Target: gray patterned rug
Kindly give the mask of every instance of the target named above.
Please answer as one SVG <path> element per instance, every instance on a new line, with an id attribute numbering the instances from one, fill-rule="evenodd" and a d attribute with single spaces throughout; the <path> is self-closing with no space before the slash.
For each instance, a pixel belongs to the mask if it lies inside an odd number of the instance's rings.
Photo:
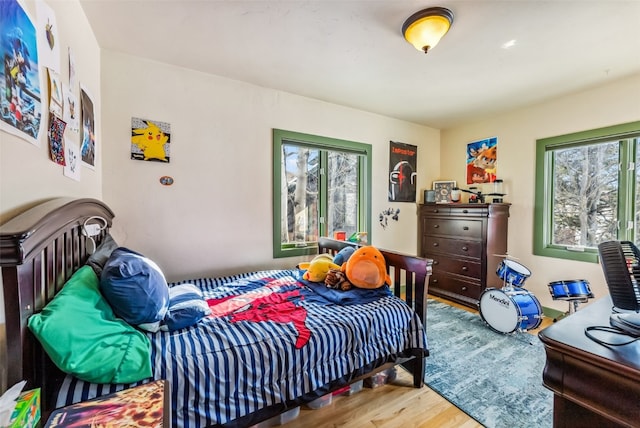
<path id="1" fill-rule="evenodd" d="M 542 375 L 545 362 L 545 351 L 537 336 L 525 333 L 503 334 L 494 332 L 482 320 L 480 315 L 452 307 L 429 298 L 427 316 L 427 333 L 430 355 L 427 359 L 426 384 L 466 413 L 488 428 L 543 428 L 552 426 L 553 393 L 542 385 Z"/>

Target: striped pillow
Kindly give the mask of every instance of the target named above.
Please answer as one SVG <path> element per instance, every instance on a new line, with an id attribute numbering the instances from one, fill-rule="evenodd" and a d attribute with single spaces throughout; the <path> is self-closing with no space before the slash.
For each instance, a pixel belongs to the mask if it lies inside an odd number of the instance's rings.
<path id="1" fill-rule="evenodd" d="M 188 327 L 194 325 L 201 319 L 211 313 L 210 309 L 204 298 L 202 291 L 196 286 L 192 284 L 186 283 L 169 288 L 169 309 L 161 325 L 160 329 L 166 331 L 172 331 Z"/>

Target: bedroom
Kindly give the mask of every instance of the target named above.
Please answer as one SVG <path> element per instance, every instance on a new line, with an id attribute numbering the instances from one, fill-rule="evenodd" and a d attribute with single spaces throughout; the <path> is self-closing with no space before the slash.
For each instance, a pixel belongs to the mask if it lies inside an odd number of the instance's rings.
<path id="1" fill-rule="evenodd" d="M 93 97 L 97 122 L 99 154 L 95 171 L 83 167 L 81 182 L 74 182 L 63 176 L 59 167 L 48 160 L 45 146 L 36 147 L 3 132 L 0 144 L 0 223 L 40 201 L 56 196 L 94 197 L 108 202 L 117 214 L 113 236 L 157 261 L 173 280 L 187 275 L 226 274 L 242 269 L 290 266 L 299 260 L 273 258 L 271 250 L 271 212 L 254 207 L 271 207 L 271 185 L 264 177 L 271 177 L 271 128 L 279 128 L 373 144 L 374 171 L 387 171 L 388 140 L 396 140 L 418 145 L 419 189 L 429 189 L 433 180 L 452 179 L 464 183 L 464 146 L 474 139 L 497 135 L 501 142 L 501 174 L 509 184 L 510 220 L 509 251 L 533 271 L 531 288 L 545 306 L 565 309 L 549 298 L 546 284 L 561 277 L 587 278 L 597 296 L 607 292 L 598 264 L 573 262 L 532 255 L 532 246 L 536 139 L 640 120 L 637 98 L 640 86 L 640 75 L 618 76 L 595 86 L 540 103 L 441 129 L 421 125 L 191 70 L 188 64 L 176 66 L 100 49 L 79 2 L 49 2 L 55 11 L 62 45 L 73 47 L 79 79 Z M 173 130 L 172 162 L 168 165 L 129 161 L 128 144 L 131 118 L 137 115 L 171 122 Z M 417 226 L 414 204 L 397 204 L 402 209 L 399 221 L 384 231 L 373 222 L 372 243 L 415 254 Z M 373 175 L 373 213 L 388 208 L 385 175 Z M 174 176 L 175 184 L 168 188 L 158 184 L 159 176 Z M 162 250 L 170 243 L 182 251 L 168 253 Z M 229 173 L 241 174 L 230 186 Z M 28 10 L 35 16 L 34 2 L 27 2 Z M 410 47 L 398 36 L 399 49 Z"/>

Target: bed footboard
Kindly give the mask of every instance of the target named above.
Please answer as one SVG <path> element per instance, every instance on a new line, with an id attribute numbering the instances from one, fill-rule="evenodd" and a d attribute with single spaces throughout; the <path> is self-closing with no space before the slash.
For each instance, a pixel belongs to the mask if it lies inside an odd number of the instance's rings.
<path id="1" fill-rule="evenodd" d="M 432 260 L 387 250 L 379 249 L 385 258 L 388 272 L 392 280 L 390 287 L 395 295 L 405 301 L 417 314 L 426 330 L 427 318 L 427 297 L 429 280 L 432 270 Z M 424 359 L 421 355 L 401 364 L 413 374 L 415 387 L 421 387 L 424 383 L 425 366 Z M 319 253 L 335 254 L 347 246 L 358 248 L 358 244 L 350 242 L 321 237 L 318 241 Z"/>

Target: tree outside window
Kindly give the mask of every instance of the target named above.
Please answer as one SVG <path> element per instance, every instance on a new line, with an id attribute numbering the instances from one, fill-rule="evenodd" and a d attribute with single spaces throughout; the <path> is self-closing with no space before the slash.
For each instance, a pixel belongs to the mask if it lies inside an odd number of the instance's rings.
<path id="1" fill-rule="evenodd" d="M 345 232 L 347 236 L 359 231 L 369 231 L 371 212 L 369 197 L 371 177 L 370 163 L 371 145 L 281 130 L 274 130 L 274 157 L 273 161 L 274 179 L 274 257 L 282 257 L 315 253 L 319 236 L 332 236 L 337 231 Z"/>
<path id="2" fill-rule="evenodd" d="M 599 243 L 610 240 L 637 240 L 640 200 L 637 192 L 640 175 L 636 173 L 639 156 L 637 148 L 640 135 L 640 122 L 621 125 L 544 139 L 537 141 L 536 172 L 536 197 L 534 235 L 534 254 L 554 257 L 597 262 L 597 247 Z"/>

